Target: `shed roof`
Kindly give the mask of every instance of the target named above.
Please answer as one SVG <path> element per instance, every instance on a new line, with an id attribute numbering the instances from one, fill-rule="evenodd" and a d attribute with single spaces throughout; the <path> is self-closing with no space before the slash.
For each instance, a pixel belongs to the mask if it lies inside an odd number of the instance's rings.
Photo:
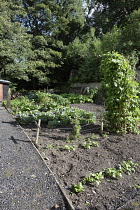
<path id="1" fill-rule="evenodd" d="M 9 81 L 0 79 L 0 84 L 11 84 L 11 82 Z"/>

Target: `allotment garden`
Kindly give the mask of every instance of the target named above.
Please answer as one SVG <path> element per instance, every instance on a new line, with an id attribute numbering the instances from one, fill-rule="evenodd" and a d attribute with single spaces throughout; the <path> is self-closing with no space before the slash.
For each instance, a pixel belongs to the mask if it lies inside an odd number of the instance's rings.
<path id="1" fill-rule="evenodd" d="M 61 187 L 71 202 L 75 209 L 80 210 L 90 209 L 102 210 L 106 209 L 109 210 L 136 209 L 140 209 L 140 158 L 139 154 L 140 148 L 140 124 L 139 117 L 140 113 L 138 100 L 139 96 L 137 84 L 133 79 L 134 75 L 127 61 L 120 55 L 115 53 L 113 54 L 106 54 L 101 66 L 104 70 L 104 75 L 103 86 L 106 90 L 106 99 L 104 105 L 95 103 L 95 91 L 91 91 L 86 95 L 64 94 L 60 95 L 47 93 L 44 91 L 32 91 L 25 94 L 17 99 L 11 100 L 11 112 L 15 117 L 31 140 L 35 143 L 37 134 L 37 123 L 41 119 L 41 127 L 38 140 L 37 148 L 48 166 L 58 181 Z"/>

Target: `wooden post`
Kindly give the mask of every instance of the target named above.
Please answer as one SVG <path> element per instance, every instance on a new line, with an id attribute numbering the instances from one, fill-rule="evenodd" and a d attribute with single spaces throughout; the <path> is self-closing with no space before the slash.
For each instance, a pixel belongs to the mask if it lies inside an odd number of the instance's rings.
<path id="1" fill-rule="evenodd" d="M 6 108 L 10 109 L 10 105 L 11 95 L 11 91 L 9 87 L 7 94 L 7 99 Z"/>
<path id="2" fill-rule="evenodd" d="M 103 118 L 101 116 L 101 135 L 103 132 Z"/>
<path id="3" fill-rule="evenodd" d="M 37 147 L 38 145 L 38 141 L 40 129 L 41 127 L 40 128 L 41 120 L 40 118 L 38 121 L 38 123 L 36 123 L 37 127 L 37 133 L 36 138 L 36 142 L 35 143 Z"/>

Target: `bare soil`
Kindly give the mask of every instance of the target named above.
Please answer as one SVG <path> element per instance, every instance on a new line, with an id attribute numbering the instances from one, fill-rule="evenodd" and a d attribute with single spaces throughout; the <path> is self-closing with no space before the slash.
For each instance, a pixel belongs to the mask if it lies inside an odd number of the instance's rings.
<path id="1" fill-rule="evenodd" d="M 42 124 L 39 139 L 39 151 L 49 167 L 54 174 L 67 196 L 71 201 L 75 209 L 76 210 L 140 210 L 140 139 L 140 135 L 130 134 L 120 135 L 112 134 L 108 134 L 103 137 L 100 133 L 100 123 L 98 120 L 96 124 L 82 126 L 80 137 L 75 140 L 70 142 L 66 140 L 71 131 L 71 127 L 67 127 L 48 128 L 46 124 Z M 80 182 L 91 173 L 95 173 L 107 168 L 114 168 L 124 160 L 126 161 L 131 160 L 138 165 L 135 172 L 129 175 L 124 173 L 121 175 L 124 177 L 118 179 L 104 178 L 98 187 L 95 185 L 84 185 L 85 191 L 75 194 L 71 194 L 72 186 Z M 104 112 L 103 106 L 92 104 L 74 104 L 72 106 L 91 111 L 96 113 L 98 119 L 99 115 Z M 27 125 L 23 127 L 25 131 L 32 140 L 35 141 L 36 135 L 36 125 Z M 99 146 L 88 149 L 83 148 L 82 144 L 84 143 L 86 139 L 92 137 L 93 142 L 94 141 L 98 142 Z M 75 151 L 64 150 L 64 145 L 78 145 Z"/>

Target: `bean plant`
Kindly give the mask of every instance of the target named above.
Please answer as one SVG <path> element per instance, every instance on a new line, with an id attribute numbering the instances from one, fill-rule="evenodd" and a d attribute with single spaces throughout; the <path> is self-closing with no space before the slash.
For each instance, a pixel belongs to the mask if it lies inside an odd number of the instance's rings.
<path id="1" fill-rule="evenodd" d="M 117 52 L 111 52 L 113 53 L 109 53 L 105 54 L 101 63 L 101 67 L 102 71 L 104 73 L 103 84 L 104 88 L 105 86 L 106 94 L 106 99 L 105 103 L 106 113 L 105 118 L 109 127 L 109 130 L 114 131 L 120 133 L 126 133 L 128 132 L 139 133 L 138 125 L 140 121 L 140 117 L 139 100 L 137 89 L 138 84 L 135 80 L 135 72 L 133 68 L 131 66 L 128 59 L 125 58 L 124 55 L 116 53 Z"/>
<path id="2" fill-rule="evenodd" d="M 74 119 L 71 118 L 72 131 L 69 137 L 71 139 L 75 139 L 79 137 L 81 128 L 80 121 L 78 118 L 78 117 L 75 113 Z"/>

